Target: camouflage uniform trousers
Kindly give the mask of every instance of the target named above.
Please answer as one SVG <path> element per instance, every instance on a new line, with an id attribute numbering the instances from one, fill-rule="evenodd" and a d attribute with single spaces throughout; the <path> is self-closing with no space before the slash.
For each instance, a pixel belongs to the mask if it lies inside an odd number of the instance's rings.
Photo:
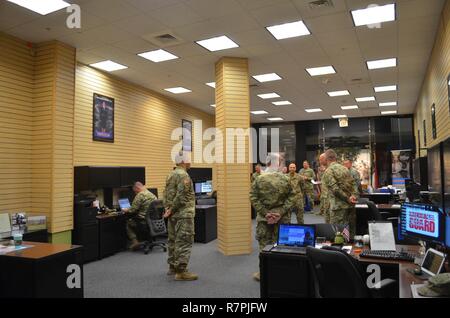
<path id="1" fill-rule="evenodd" d="M 296 219 L 298 224 L 304 224 L 304 209 L 303 205 L 298 205 L 300 206 L 296 206 L 293 208 L 291 213 L 295 213 L 296 215 Z M 292 218 L 289 218 L 289 222 L 291 219 Z"/>
<path id="2" fill-rule="evenodd" d="M 259 250 L 262 251 L 265 246 L 268 245 L 272 245 L 276 242 L 278 233 L 278 224 L 269 224 L 266 222 L 258 222 L 256 228 L 256 240 L 258 241 L 259 245 Z"/>
<path id="3" fill-rule="evenodd" d="M 354 238 L 356 231 L 356 210 L 353 206 L 352 208 L 348 208 L 336 210 L 331 210 L 330 213 L 330 223 L 332 224 L 343 225 L 349 225 L 350 234 L 350 238 Z"/>
<path id="4" fill-rule="evenodd" d="M 138 237 L 140 237 L 141 232 L 138 232 L 143 230 L 141 229 L 147 229 L 147 224 L 145 219 L 137 218 L 136 217 L 127 220 L 126 229 L 127 235 L 130 241 L 136 240 L 139 241 Z"/>
<path id="5" fill-rule="evenodd" d="M 194 241 L 194 218 L 174 218 L 172 217 L 168 219 L 168 264 L 174 268 L 176 272 L 182 272 L 186 271 L 189 261 L 191 253 L 192 246 Z"/>
<path id="6" fill-rule="evenodd" d="M 322 215 L 324 217 L 325 221 L 325 223 L 329 224 L 330 222 L 330 207 L 329 200 L 325 197 L 321 197 L 320 204 L 320 215 Z"/>

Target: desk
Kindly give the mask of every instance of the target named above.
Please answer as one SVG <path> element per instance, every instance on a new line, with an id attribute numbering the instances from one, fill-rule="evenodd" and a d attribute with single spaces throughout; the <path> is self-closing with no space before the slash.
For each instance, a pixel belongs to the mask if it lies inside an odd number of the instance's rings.
<path id="1" fill-rule="evenodd" d="M 33 246 L 32 247 L 0 256 L 0 298 L 83 298 L 83 262 L 82 247 L 65 244 L 53 244 L 33 242 L 24 242 L 23 245 Z M 67 269 L 70 264 L 75 264 L 79 265 L 81 270 L 80 275 L 81 288 L 68 289 L 67 285 L 67 279 L 71 273 L 67 273 Z"/>
<path id="2" fill-rule="evenodd" d="M 127 244 L 126 225 L 127 220 L 127 216 L 123 214 L 118 215 L 112 214 L 106 214 L 104 215 L 100 215 L 96 217 L 98 222 L 98 255 L 99 259 L 112 255 L 125 249 Z"/>
<path id="3" fill-rule="evenodd" d="M 44 230 L 20 230 L 2 233 L 0 233 L 0 240 L 11 240 L 13 239 L 13 235 L 19 233 L 23 235 L 23 241 L 36 242 L 47 243 L 48 241 L 48 234 L 47 229 L 42 229 Z"/>
<path id="4" fill-rule="evenodd" d="M 217 205 L 196 205 L 195 224 L 195 233 L 194 242 L 207 243 L 216 239 L 217 239 Z"/>

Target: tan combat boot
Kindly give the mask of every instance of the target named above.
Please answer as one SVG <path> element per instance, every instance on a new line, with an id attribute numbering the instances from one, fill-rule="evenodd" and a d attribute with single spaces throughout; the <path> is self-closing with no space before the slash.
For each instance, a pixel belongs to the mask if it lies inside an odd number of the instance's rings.
<path id="1" fill-rule="evenodd" d="M 129 248 L 131 251 L 135 251 L 139 249 L 140 245 L 140 243 L 135 239 L 134 238 L 131 242 L 131 244 Z"/>
<path id="2" fill-rule="evenodd" d="M 253 274 L 253 278 L 257 281 L 260 281 L 260 272 L 257 272 Z"/>
<path id="3" fill-rule="evenodd" d="M 182 271 L 184 272 L 177 272 L 175 275 L 175 280 L 178 281 L 193 281 L 198 279 L 198 275 L 193 273 L 191 273 L 187 271 Z"/>
<path id="4" fill-rule="evenodd" d="M 172 266 L 170 266 L 168 271 L 167 274 L 169 276 L 175 275 L 176 273 L 175 268 Z"/>

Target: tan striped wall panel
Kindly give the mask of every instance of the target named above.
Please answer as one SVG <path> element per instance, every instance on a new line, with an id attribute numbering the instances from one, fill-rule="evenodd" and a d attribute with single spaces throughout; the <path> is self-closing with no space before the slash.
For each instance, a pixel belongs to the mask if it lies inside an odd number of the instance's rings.
<path id="1" fill-rule="evenodd" d="M 0 213 L 24 211 L 23 212 L 31 213 L 31 194 L 32 190 L 31 177 L 32 122 L 33 84 L 33 54 L 27 43 L 0 32 Z"/>
<path id="2" fill-rule="evenodd" d="M 251 165 L 248 161 L 249 147 L 247 137 L 244 149 L 239 149 L 235 139 L 235 148 L 230 150 L 226 148 L 230 141 L 225 139 L 223 144 L 219 144 L 216 153 L 226 159 L 227 153 L 237 159 L 237 151 L 242 150 L 245 155 L 245 163 L 225 163 L 216 165 L 218 204 L 218 245 L 221 252 L 226 255 L 232 255 L 247 254 L 251 252 L 252 233 L 251 229 L 250 204 L 249 198 Z M 233 58 L 222 58 L 216 65 L 216 126 L 223 131 L 225 137 L 227 128 L 241 128 L 246 129 L 250 127 L 250 108 L 248 63 L 247 59 Z"/>
<path id="3" fill-rule="evenodd" d="M 441 20 L 437 34 L 436 40 L 429 63 L 427 72 L 416 108 L 415 113 L 416 144 L 418 144 L 417 135 L 417 130 L 420 129 L 420 146 L 424 148 L 423 120 L 426 120 L 426 127 L 427 149 L 450 137 L 450 115 L 448 89 L 448 77 L 450 74 L 450 1 L 447 1 L 441 16 Z M 433 102 L 436 106 L 436 116 L 437 138 L 433 140 L 432 132 L 431 109 Z M 427 154 L 422 150 L 421 155 Z"/>
<path id="4" fill-rule="evenodd" d="M 161 195 L 165 185 L 165 178 L 172 169 L 171 152 L 173 146 L 179 142 L 171 140 L 172 130 L 181 127 L 182 119 L 203 121 L 203 130 L 214 126 L 214 117 L 201 111 L 183 104 L 159 94 L 96 70 L 86 65 L 78 64 L 76 70 L 75 122 L 74 137 L 74 166 L 91 165 L 124 166 L 146 166 L 146 182 L 148 187 L 157 187 Z M 108 96 L 115 99 L 115 143 L 105 143 L 92 140 L 93 94 L 95 93 Z M 195 164 L 192 166 L 203 167 L 211 167 L 211 165 L 203 164 Z M 193 134 L 195 139 L 199 132 L 194 129 Z"/>

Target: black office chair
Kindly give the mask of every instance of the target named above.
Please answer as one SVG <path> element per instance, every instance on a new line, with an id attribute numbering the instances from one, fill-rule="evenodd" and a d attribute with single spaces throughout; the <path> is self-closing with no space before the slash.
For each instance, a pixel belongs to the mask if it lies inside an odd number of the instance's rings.
<path id="1" fill-rule="evenodd" d="M 365 204 L 369 207 L 366 209 L 362 209 L 356 208 L 357 215 L 356 222 L 357 223 L 356 232 L 357 235 L 363 235 L 368 233 L 368 222 L 375 221 L 386 221 L 397 222 L 397 218 L 390 218 L 390 213 L 386 212 L 380 212 L 377 207 L 375 203 L 371 201 L 366 201 L 361 204 Z"/>
<path id="2" fill-rule="evenodd" d="M 167 249 L 167 243 L 161 240 L 157 241 L 157 238 L 167 234 L 167 229 L 165 221 L 163 217 L 164 211 L 164 206 L 162 200 L 154 200 L 150 205 L 147 211 L 146 216 L 146 220 L 148 227 L 148 240 L 143 242 L 144 253 L 147 254 L 152 251 L 154 247 L 161 247 L 166 253 Z"/>
<path id="3" fill-rule="evenodd" d="M 342 232 L 345 227 L 345 225 L 336 225 L 328 224 L 322 223 L 324 224 L 314 224 L 316 231 L 316 237 L 322 237 L 326 238 L 327 241 L 334 241 L 336 234 L 337 231 Z"/>
<path id="4" fill-rule="evenodd" d="M 315 294 L 317 298 L 380 298 L 394 295 L 396 285 L 394 280 L 390 279 L 384 279 L 380 284 L 380 289 L 371 289 L 367 287 L 362 269 L 357 260 L 345 252 L 332 247 L 320 249 L 312 247 L 307 247 L 307 255 L 312 271 L 315 290 Z"/>

